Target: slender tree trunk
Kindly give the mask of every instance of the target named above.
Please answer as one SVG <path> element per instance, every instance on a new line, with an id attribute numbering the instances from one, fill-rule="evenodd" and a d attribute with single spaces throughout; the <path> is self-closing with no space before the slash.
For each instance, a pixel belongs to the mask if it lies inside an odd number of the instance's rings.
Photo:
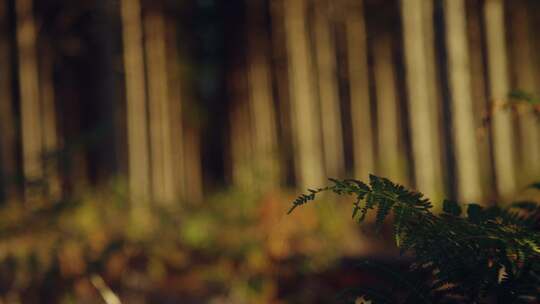
<path id="1" fill-rule="evenodd" d="M 255 173 L 258 180 L 261 180 L 261 186 L 275 187 L 278 183 L 279 171 L 277 148 L 277 138 L 276 117 L 274 109 L 271 82 L 270 65 L 269 67 L 268 37 L 264 29 L 264 1 L 258 0 L 250 0 L 248 4 L 248 27 L 247 31 L 248 39 L 248 78 L 250 109 L 252 120 Z"/>
<path id="2" fill-rule="evenodd" d="M 488 115 L 488 103 L 486 95 L 486 72 L 484 62 L 484 47 L 483 43 L 484 39 L 482 28 L 482 9 L 477 0 L 466 1 L 468 17 L 467 28 L 469 42 L 472 92 L 475 117 L 475 133 L 477 141 L 480 158 L 479 159 L 479 165 L 481 172 L 481 178 L 482 188 L 485 194 L 493 193 L 494 189 L 494 179 L 493 164 L 491 154 L 491 139 L 488 126 L 485 121 Z M 486 199 L 491 199 L 491 197 L 486 197 Z"/>
<path id="3" fill-rule="evenodd" d="M 286 29 L 284 19 L 284 2 L 281 0 L 270 0 L 271 29 L 272 33 L 271 37 L 272 47 L 272 72 L 273 82 L 277 100 L 278 100 L 277 107 L 278 129 L 280 165 L 281 180 L 287 185 L 293 185 L 296 172 L 294 166 L 294 154 L 292 150 L 293 144 L 291 105 L 291 98 L 289 83 L 287 48 L 282 46 L 286 45 Z"/>
<path id="4" fill-rule="evenodd" d="M 289 62 L 289 70 L 292 122 L 295 153 L 295 165 L 298 184 L 301 187 L 318 187 L 324 183 L 324 177 L 323 158 L 321 148 L 322 142 L 320 133 L 320 114 L 317 110 L 313 80 L 312 59 L 309 47 L 308 34 L 306 24 L 306 0 L 287 0 L 285 8 L 285 21 Z"/>
<path id="5" fill-rule="evenodd" d="M 406 74 L 407 79 L 408 97 L 411 128 L 412 143 L 416 183 L 416 187 L 431 197 L 438 197 L 442 195 L 442 180 L 440 174 L 440 158 L 437 147 L 437 116 L 430 91 L 431 83 L 429 65 L 435 62 L 428 62 L 430 56 L 426 50 L 427 40 L 425 36 L 425 27 L 429 25 L 423 18 L 425 14 L 424 0 L 401 0 L 404 42 Z"/>
<path id="6" fill-rule="evenodd" d="M 25 180 L 30 182 L 39 181 L 43 181 L 44 174 L 42 165 L 43 141 L 41 130 L 42 124 L 42 118 L 40 114 L 39 85 L 37 65 L 36 42 L 36 31 L 32 5 L 32 0 L 15 1 L 16 6 L 17 24 L 17 40 L 19 60 L 19 82 L 21 114 L 22 145 L 23 163 L 23 172 Z M 26 187 L 26 199 L 33 199 L 37 197 L 31 193 L 31 187 Z"/>
<path id="7" fill-rule="evenodd" d="M 531 93 L 538 92 L 536 69 L 534 67 L 535 57 L 534 59 L 533 37 L 530 31 L 530 25 L 531 25 L 528 8 L 525 1 L 512 1 L 511 24 L 513 66 L 516 84 L 516 88 Z M 540 136 L 538 122 L 538 118 L 533 109 L 529 107 L 525 107 L 522 109 L 518 109 L 520 112 L 519 119 L 521 148 L 519 157 L 520 185 L 522 186 L 532 182 L 536 178 L 540 176 Z"/>
<path id="8" fill-rule="evenodd" d="M 406 154 L 402 141 L 404 135 L 401 129 L 400 118 L 401 112 L 399 108 L 396 84 L 396 76 L 392 51 L 392 36 L 388 33 L 378 33 L 374 41 L 373 51 L 374 61 L 374 74 L 377 102 L 377 125 L 378 135 L 377 139 L 379 159 L 378 160 L 377 173 L 403 184 L 407 184 L 404 164 L 406 159 L 404 155 Z"/>
<path id="9" fill-rule="evenodd" d="M 335 39 L 331 20 L 331 16 L 333 9 L 332 4 L 326 0 L 321 0 L 317 2 L 315 9 L 315 21 L 314 30 L 318 83 L 318 90 L 322 114 L 322 127 L 325 169 L 328 175 L 336 177 L 344 175 L 344 153 L 340 102 L 338 91 L 337 66 L 335 44 Z"/>
<path id="10" fill-rule="evenodd" d="M 475 138 L 475 133 L 470 131 L 475 129 L 471 83 L 471 73 L 467 35 L 465 4 L 463 0 L 445 0 L 444 4 L 446 28 L 446 44 L 448 55 L 448 67 L 452 107 L 454 142 L 454 152 L 456 156 L 458 196 L 460 201 L 479 201 L 482 197 L 482 192 L 479 173 L 477 142 Z"/>
<path id="11" fill-rule="evenodd" d="M 496 182 L 498 193 L 502 198 L 507 198 L 515 192 L 516 188 L 516 178 L 514 152 L 513 127 L 511 113 L 500 106 L 505 103 L 510 90 L 510 86 L 508 78 L 507 57 L 505 38 L 505 31 L 504 4 L 502 0 L 486 0 L 484 6 L 484 14 L 486 33 L 488 64 L 489 90 L 491 100 L 493 104 L 492 122 L 493 142 Z"/>
<path id="12" fill-rule="evenodd" d="M 123 31 L 124 57 L 124 62 L 127 109 L 128 156 L 129 184 L 129 190 L 132 201 L 138 205 L 147 202 L 150 197 L 150 177 L 148 127 L 146 103 L 146 93 L 144 75 L 144 62 L 141 17 L 141 10 L 139 0 L 120 0 Z"/>
<path id="13" fill-rule="evenodd" d="M 231 106 L 230 117 L 231 131 L 231 157 L 232 179 L 234 185 L 243 189 L 250 189 L 254 186 L 254 175 L 253 166 L 254 162 L 253 139 L 254 138 L 251 126 L 250 111 L 249 105 L 243 97 L 242 92 L 244 87 L 240 82 L 244 83 L 245 79 L 240 71 L 235 71 L 230 79 L 231 83 L 232 95 L 235 99 Z"/>
<path id="14" fill-rule="evenodd" d="M 41 84 L 40 88 L 42 125 L 43 150 L 44 154 L 48 156 L 46 159 L 45 165 L 49 194 L 51 199 L 59 199 L 61 194 L 61 185 L 58 160 L 59 142 L 57 130 L 57 125 L 55 99 L 54 83 L 53 79 L 54 73 L 54 59 L 51 47 L 47 45 L 43 45 L 41 49 L 41 57 L 40 72 Z"/>
<path id="15" fill-rule="evenodd" d="M 202 182 L 203 178 L 202 174 L 201 151 L 200 132 L 196 127 L 186 126 L 184 136 L 185 140 L 184 153 L 186 161 L 185 164 L 185 175 L 190 177 L 186 181 L 186 198 L 192 202 L 200 202 L 203 198 L 203 186 Z"/>
<path id="16" fill-rule="evenodd" d="M 375 157 L 374 153 L 375 143 L 371 115 L 371 110 L 369 89 L 368 58 L 368 49 L 364 14 L 363 1 L 356 1 L 347 8 L 346 17 L 345 21 L 347 45 L 350 93 L 353 145 L 354 174 L 356 178 L 366 179 L 369 174 L 374 172 L 375 166 Z"/>
<path id="17" fill-rule="evenodd" d="M 17 188 L 15 182 L 15 178 L 17 173 L 16 150 L 17 141 L 13 106 L 12 77 L 12 67 L 11 63 L 13 57 L 10 51 L 8 15 L 8 0 L 0 0 L 0 201 L 5 200 L 10 201 L 16 199 L 17 193 Z"/>
<path id="18" fill-rule="evenodd" d="M 167 75 L 167 69 L 165 21 L 162 13 L 157 11 L 151 11 L 144 17 L 144 24 L 146 36 L 145 43 L 147 63 L 149 99 L 148 101 L 149 115 L 151 164 L 152 196 L 157 202 L 170 204 L 176 198 L 174 185 L 171 127 L 168 80 Z"/>
<path id="19" fill-rule="evenodd" d="M 183 84 L 180 70 L 181 64 L 176 27 L 177 27 L 176 21 L 169 19 L 167 23 L 167 37 L 169 42 L 167 48 L 167 57 L 171 63 L 167 64 L 170 106 L 171 132 L 171 139 L 173 155 L 174 181 L 175 196 L 182 199 L 189 199 L 186 195 L 187 184 L 186 183 L 189 174 L 185 173 L 186 163 L 185 154 L 184 149 L 185 145 L 183 121 L 183 109 L 182 105 L 183 99 Z"/>

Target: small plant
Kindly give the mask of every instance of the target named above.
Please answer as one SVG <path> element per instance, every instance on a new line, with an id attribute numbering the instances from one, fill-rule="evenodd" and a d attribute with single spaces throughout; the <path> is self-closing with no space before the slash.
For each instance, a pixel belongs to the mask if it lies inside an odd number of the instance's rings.
<path id="1" fill-rule="evenodd" d="M 412 262 L 407 273 L 393 272 L 385 267 L 371 264 L 378 274 L 384 274 L 400 291 L 377 290 L 362 287 L 351 289 L 349 300 L 354 303 L 354 299 L 361 296 L 376 303 L 491 303 L 495 298 L 498 303 L 540 303 L 540 235 L 538 228 L 540 217 L 540 207 L 531 202 L 519 202 L 505 208 L 495 206 L 486 208 L 476 204 L 470 204 L 465 207 L 455 202 L 444 201 L 442 214 L 431 213 L 432 203 L 420 193 L 411 191 L 384 178 L 371 175 L 369 184 L 353 179 L 339 180 L 331 179 L 332 185 L 304 193 L 294 201 L 290 213 L 296 208 L 316 199 L 317 194 L 326 191 L 331 191 L 339 195 L 349 195 L 354 197 L 352 218 L 362 223 L 370 211 L 374 212 L 376 227 L 380 229 L 388 217 L 393 216 L 392 228 L 395 242 L 402 255 L 412 255 Z"/>

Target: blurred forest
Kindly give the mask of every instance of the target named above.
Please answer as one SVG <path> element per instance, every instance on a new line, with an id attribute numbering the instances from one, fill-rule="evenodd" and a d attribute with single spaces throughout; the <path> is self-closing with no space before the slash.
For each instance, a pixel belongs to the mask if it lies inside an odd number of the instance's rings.
<path id="1" fill-rule="evenodd" d="M 539 109 L 529 105 L 540 92 L 540 1 L 530 0 L 78 0 L 0 0 L 0 274 L 0 303 L 232 303 L 320 303 L 332 298 L 346 280 L 368 280 L 363 276 L 336 279 L 335 272 L 347 259 L 379 254 L 384 245 L 367 245 L 353 228 L 336 218 L 349 211 L 324 204 L 318 209 L 284 218 L 293 190 L 324 186 L 328 177 L 365 179 L 371 172 L 419 190 L 436 201 L 447 198 L 484 204 L 515 197 L 524 187 L 540 177 L 540 140 Z"/>

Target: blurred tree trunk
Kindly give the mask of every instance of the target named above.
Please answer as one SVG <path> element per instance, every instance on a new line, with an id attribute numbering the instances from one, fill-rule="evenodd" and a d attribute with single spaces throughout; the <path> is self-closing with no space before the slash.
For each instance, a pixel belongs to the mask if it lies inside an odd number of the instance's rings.
<path id="1" fill-rule="evenodd" d="M 481 156 L 478 160 L 481 176 L 481 185 L 485 195 L 492 193 L 494 189 L 493 168 L 491 153 L 491 138 L 489 132 L 489 127 L 486 123 L 486 119 L 488 115 L 488 101 L 486 95 L 486 76 L 484 51 L 484 38 L 482 28 L 482 8 L 478 0 L 470 0 L 465 2 L 468 16 L 467 29 L 470 54 L 470 65 L 473 103 L 475 116 L 475 126 L 474 130 L 477 138 L 477 148 Z M 486 197 L 486 199 L 492 199 L 492 197 Z"/>
<path id="2" fill-rule="evenodd" d="M 150 178 L 148 126 L 146 103 L 146 94 L 144 74 L 144 62 L 141 17 L 141 10 L 139 0 L 120 0 L 121 10 L 124 52 L 124 63 L 127 109 L 128 156 L 129 184 L 129 191 L 132 201 L 140 206 L 141 203 L 146 203 L 150 197 Z"/>
<path id="3" fill-rule="evenodd" d="M 378 151 L 378 159 L 377 174 L 384 176 L 403 184 L 407 184 L 405 168 L 406 152 L 403 143 L 404 135 L 401 128 L 400 117 L 401 110 L 399 109 L 396 82 L 396 75 L 394 67 L 392 37 L 390 33 L 382 32 L 375 35 L 373 48 L 375 89 L 377 100 L 377 125 L 378 135 L 377 139 Z"/>
<path id="4" fill-rule="evenodd" d="M 340 103 L 338 89 L 337 68 L 334 29 L 332 22 L 333 13 L 335 9 L 333 4 L 327 0 L 318 0 L 315 6 L 315 10 L 314 39 L 316 55 L 318 83 L 318 90 L 322 116 L 322 129 L 324 153 L 324 160 L 326 172 L 328 176 L 335 177 L 342 176 L 345 170 L 343 140 Z"/>
<path id="5" fill-rule="evenodd" d="M 426 36 L 426 27 L 430 24 L 424 20 L 426 13 L 425 0 L 401 0 L 404 42 L 405 62 L 411 130 L 412 143 L 416 183 L 416 188 L 420 189 L 430 197 L 436 198 L 442 196 L 442 180 L 440 172 L 440 158 L 437 147 L 438 128 L 437 121 L 438 114 L 433 99 L 431 74 L 429 65 L 434 65 L 431 61 L 427 45 L 432 42 Z"/>
<path id="6" fill-rule="evenodd" d="M 40 87 L 42 126 L 43 152 L 45 157 L 45 174 L 47 178 L 49 195 L 51 199 L 59 199 L 61 194 L 61 186 L 58 157 L 59 147 L 59 142 L 58 138 L 55 99 L 54 83 L 53 79 L 54 75 L 54 62 L 53 51 L 50 45 L 45 41 L 40 49 Z"/>
<path id="7" fill-rule="evenodd" d="M 270 3 L 272 55 L 272 78 L 277 101 L 278 130 L 280 165 L 281 180 L 287 185 L 294 184 L 295 177 L 293 145 L 291 106 L 290 102 L 291 98 L 289 83 L 287 48 L 285 47 L 287 39 L 286 38 L 284 16 L 284 2 L 281 0 L 271 0 Z"/>
<path id="8" fill-rule="evenodd" d="M 440 195 L 446 198 L 445 179 L 447 176 L 443 170 L 442 165 L 442 160 L 448 160 L 448 152 L 443 147 L 442 143 L 447 143 L 445 141 L 446 135 L 444 129 L 446 122 L 444 119 L 444 111 L 448 111 L 444 107 L 443 103 L 442 88 L 442 82 L 437 69 L 438 64 L 437 59 L 437 51 L 436 46 L 437 42 L 435 30 L 436 26 L 434 16 L 435 0 L 424 0 L 422 3 L 422 27 L 424 35 L 424 45 L 426 58 L 425 58 L 427 73 L 426 71 L 427 88 L 429 99 L 429 104 L 432 115 L 431 119 L 434 123 L 433 125 L 436 136 L 433 137 L 433 143 L 435 166 L 437 188 L 440 189 Z"/>
<path id="9" fill-rule="evenodd" d="M 354 172 L 355 178 L 366 179 L 369 173 L 374 173 L 375 165 L 375 154 L 374 156 L 375 142 L 372 121 L 369 87 L 368 58 L 368 51 L 366 27 L 364 13 L 364 5 L 363 1 L 356 1 L 352 2 L 347 2 L 345 14 L 345 22 L 347 45 L 350 97 L 351 116 L 352 122 L 353 148 Z"/>
<path id="10" fill-rule="evenodd" d="M 322 186 L 324 182 L 324 174 L 320 122 L 320 115 L 316 101 L 312 64 L 313 62 L 309 46 L 306 15 L 307 11 L 306 0 L 286 0 L 284 10 L 289 66 L 289 72 L 292 122 L 295 153 L 295 162 L 297 185 L 304 188 L 309 186 L 314 187 Z"/>
<path id="11" fill-rule="evenodd" d="M 247 83 L 243 70 L 237 69 L 230 72 L 229 79 L 229 89 L 233 98 L 229 115 L 230 115 L 231 135 L 230 141 L 231 149 L 231 158 L 232 180 L 234 185 L 243 189 L 250 189 L 255 186 L 254 182 L 255 178 L 253 169 L 254 163 L 253 141 L 254 139 L 253 130 L 251 127 L 252 120 L 250 114 L 250 109 L 247 96 L 243 95 L 248 91 L 246 87 Z"/>
<path id="12" fill-rule="evenodd" d="M 269 60 L 269 38 L 265 28 L 266 22 L 264 7 L 265 1 L 259 0 L 251 0 L 247 2 L 248 4 L 247 25 L 248 45 L 248 77 L 250 108 L 252 118 L 254 159 L 255 169 L 255 174 L 258 180 L 261 180 L 260 187 L 274 187 L 279 184 L 279 169 L 277 145 L 277 134 L 276 117 L 274 109 Z"/>
<path id="13" fill-rule="evenodd" d="M 176 197 L 175 196 L 173 169 L 172 142 L 169 92 L 167 72 L 167 63 L 165 22 L 164 17 L 161 11 L 157 10 L 150 10 L 144 19 L 146 57 L 148 78 L 148 99 L 149 118 L 152 194 L 152 198 L 158 202 L 163 203 L 172 203 Z"/>
<path id="14" fill-rule="evenodd" d="M 484 15 L 486 34 L 488 65 L 489 90 L 491 102 L 493 103 L 492 123 L 494 158 L 496 182 L 498 194 L 503 198 L 507 198 L 515 192 L 516 188 L 516 177 L 514 151 L 513 129 L 511 113 L 507 110 L 503 109 L 502 106 L 506 101 L 510 90 L 510 86 L 508 78 L 507 57 L 505 38 L 506 29 L 505 27 L 504 4 L 502 0 L 486 0 L 484 4 Z"/>
<path id="15" fill-rule="evenodd" d="M 451 103 L 454 139 L 454 152 L 456 157 L 458 197 L 459 201 L 479 201 L 482 197 L 482 190 L 480 182 L 477 144 L 474 131 L 474 109 L 471 86 L 471 75 L 467 34 L 465 4 L 464 0 L 445 0 L 444 5 L 446 27 L 446 42 Z"/>
<path id="16" fill-rule="evenodd" d="M 17 189 L 15 179 L 17 172 L 16 148 L 17 144 L 15 122 L 15 115 L 13 107 L 12 77 L 12 55 L 10 49 L 10 38 L 8 19 L 8 0 L 0 0 L 0 202 L 4 200 L 10 201 L 16 199 L 17 193 Z"/>
<path id="17" fill-rule="evenodd" d="M 186 195 L 187 185 L 187 176 L 191 175 L 186 170 L 184 129 L 183 124 L 184 123 L 182 101 L 183 103 L 183 85 L 180 68 L 181 67 L 180 54 L 176 29 L 177 25 L 176 20 L 168 18 L 167 21 L 166 31 L 168 43 L 167 46 L 167 57 L 169 61 L 167 68 L 170 105 L 171 132 L 170 132 L 172 148 L 173 177 L 175 196 L 182 199 L 189 199 Z"/>
<path id="18" fill-rule="evenodd" d="M 201 152 L 200 131 L 197 127 L 189 126 L 185 126 L 184 140 L 185 142 L 184 149 L 185 161 L 185 176 L 189 178 L 186 179 L 186 193 L 185 195 L 189 202 L 200 202 L 203 197 L 203 186 L 202 182 L 203 178 L 202 173 Z"/>
<path id="19" fill-rule="evenodd" d="M 21 115 L 22 147 L 23 161 L 23 171 L 24 177 L 27 182 L 43 182 L 44 174 L 42 159 L 43 154 L 42 121 L 40 110 L 38 70 L 36 48 L 36 30 L 33 12 L 32 0 L 17 0 L 15 4 L 17 19 L 17 37 L 19 73 L 19 80 Z M 35 189 L 27 184 L 25 191 L 26 199 L 33 200 L 38 197 L 34 191 Z"/>
<path id="20" fill-rule="evenodd" d="M 515 81 L 515 88 L 530 93 L 538 93 L 537 78 L 536 70 L 534 64 L 535 60 L 534 56 L 533 37 L 531 31 L 531 21 L 526 1 L 511 1 L 511 18 L 512 54 L 513 60 L 512 64 Z M 520 186 L 524 186 L 540 176 L 540 136 L 538 122 L 538 118 L 531 107 L 526 106 L 521 109 L 518 109 L 519 113 L 520 140 L 519 171 Z"/>

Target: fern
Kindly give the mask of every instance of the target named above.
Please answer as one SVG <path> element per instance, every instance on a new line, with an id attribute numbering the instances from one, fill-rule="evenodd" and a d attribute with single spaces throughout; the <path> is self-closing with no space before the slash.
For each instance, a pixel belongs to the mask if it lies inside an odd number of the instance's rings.
<path id="1" fill-rule="evenodd" d="M 540 301 L 540 235 L 537 229 L 540 216 L 540 207 L 530 202 L 518 202 L 507 208 L 493 207 L 485 208 L 475 204 L 464 206 L 452 201 L 444 201 L 442 214 L 431 213 L 432 203 L 420 193 L 412 191 L 387 179 L 371 175 L 368 184 L 352 179 L 339 180 L 331 179 L 332 184 L 327 187 L 309 191 L 294 201 L 289 213 L 299 206 L 309 203 L 321 192 L 330 191 L 340 195 L 354 196 L 352 218 L 359 222 L 364 222 L 369 212 L 374 212 L 376 229 L 383 227 L 389 216 L 393 216 L 392 224 L 395 242 L 402 254 L 408 253 L 414 257 L 414 262 L 409 266 L 412 277 L 406 282 L 417 282 L 414 288 L 407 286 L 395 276 L 401 288 L 409 292 L 409 296 L 403 297 L 403 303 L 450 303 L 457 302 L 482 303 L 493 297 L 504 299 L 504 303 L 534 303 Z M 372 289 L 366 297 L 372 296 L 376 301 L 376 293 Z"/>

